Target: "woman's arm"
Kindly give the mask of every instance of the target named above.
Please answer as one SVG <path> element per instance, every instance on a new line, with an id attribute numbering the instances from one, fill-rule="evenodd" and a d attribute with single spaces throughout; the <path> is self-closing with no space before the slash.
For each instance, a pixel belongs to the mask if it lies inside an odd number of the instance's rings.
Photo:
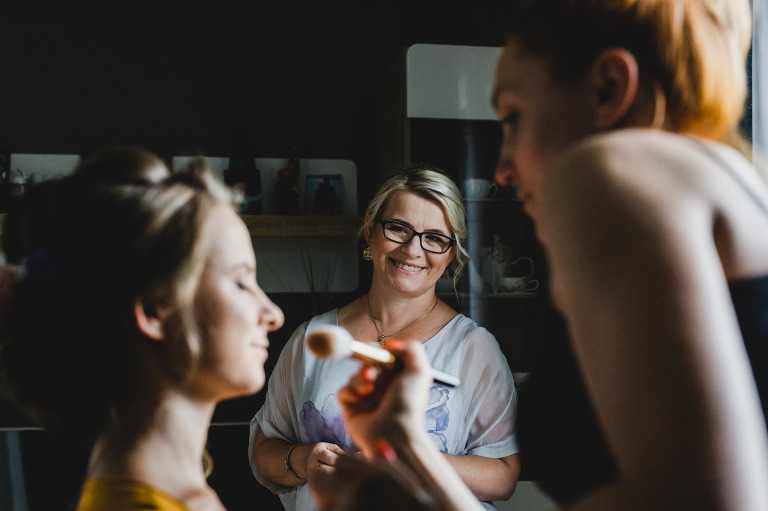
<path id="1" fill-rule="evenodd" d="M 297 486 L 306 482 L 308 470 L 331 470 L 342 449 L 338 445 L 328 443 L 297 444 L 290 452 L 289 465 L 294 474 L 286 469 L 286 459 L 294 442 L 288 440 L 299 437 L 296 431 L 299 426 L 295 410 L 294 393 L 303 384 L 299 369 L 302 365 L 303 353 L 303 341 L 308 323 L 304 323 L 297 328 L 281 352 L 271 375 L 264 405 L 251 422 L 249 459 L 254 474 L 259 481 L 273 492 L 287 491 L 285 487 Z"/>
<path id="2" fill-rule="evenodd" d="M 294 395 L 304 383 L 299 373 L 302 366 L 304 338 L 308 322 L 297 327 L 281 352 L 270 378 L 264 406 L 254 419 L 251 431 L 252 446 L 250 456 L 255 474 L 281 486 L 297 486 L 305 483 L 309 471 L 332 470 L 337 458 L 343 451 L 337 444 L 323 442 L 304 444 L 292 442 L 283 439 L 299 438 L 296 430 L 299 426 L 295 410 Z"/>
<path id="3" fill-rule="evenodd" d="M 390 341 L 387 347 L 404 362 L 404 369 L 401 373 L 394 375 L 375 367 L 364 367 L 339 392 L 338 397 L 344 413 L 345 423 L 356 445 L 360 447 L 366 458 L 372 460 L 378 457 L 377 441 L 384 439 L 394 451 L 398 464 L 402 463 L 420 486 L 437 501 L 439 509 L 469 511 L 483 509 L 479 502 L 454 470 L 443 454 L 436 449 L 424 428 L 424 410 L 426 406 L 431 379 L 428 360 L 421 344 Z"/>
<path id="4" fill-rule="evenodd" d="M 263 476 L 276 483 L 285 486 L 297 486 L 306 482 L 309 472 L 332 470 L 338 458 L 344 452 L 338 445 L 322 442 L 311 444 L 297 444 L 292 448 L 293 444 L 280 439 L 269 439 L 260 429 L 254 441 L 254 460 L 260 472 Z M 290 449 L 290 456 L 287 465 L 294 473 L 286 469 L 286 458 Z"/>
<path id="5" fill-rule="evenodd" d="M 456 357 L 460 362 L 459 376 L 461 380 L 461 386 L 455 390 L 456 395 L 452 397 L 461 409 L 461 413 L 451 420 L 459 420 L 463 416 L 468 423 L 467 437 L 460 440 L 459 445 L 466 446 L 466 455 L 444 455 L 469 488 L 481 501 L 504 501 L 509 499 L 514 492 L 520 471 L 519 457 L 512 453 L 516 452 L 515 433 L 515 419 L 517 411 L 517 397 L 512 373 L 495 337 L 485 329 L 477 327 L 469 329 L 457 345 Z"/>
<path id="6" fill-rule="evenodd" d="M 444 456 L 463 481 L 480 501 L 507 501 L 514 492 L 520 472 L 520 463 L 519 456 L 515 454 L 501 458 L 490 458 L 474 455 L 452 455 L 444 454 Z"/>
<path id="7" fill-rule="evenodd" d="M 624 509 L 768 509 L 764 482 L 768 479 L 766 435 L 756 391 L 728 291 L 726 280 L 712 239 L 713 211 L 701 194 L 690 193 L 691 185 L 668 158 L 638 144 L 603 147 L 604 141 L 576 151 L 567 162 L 544 174 L 543 192 L 537 205 L 537 226 L 550 258 L 553 297 L 568 323 L 575 354 L 600 425 L 619 468 L 619 480 L 573 505 L 574 510 Z"/>

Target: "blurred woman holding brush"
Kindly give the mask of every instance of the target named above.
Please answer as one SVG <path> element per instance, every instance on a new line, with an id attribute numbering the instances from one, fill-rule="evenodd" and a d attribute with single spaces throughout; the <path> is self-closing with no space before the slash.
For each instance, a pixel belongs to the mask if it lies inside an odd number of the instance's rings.
<path id="1" fill-rule="evenodd" d="M 768 447 L 765 416 L 768 404 L 768 195 L 763 173 L 738 151 L 744 144 L 736 130 L 743 111 L 747 80 L 744 65 L 750 46 L 750 2 L 743 0 L 519 0 L 511 16 L 507 43 L 499 58 L 493 100 L 503 132 L 496 182 L 515 186 L 548 256 L 552 300 L 568 323 L 569 343 L 547 345 L 547 360 L 534 369 L 521 404 L 517 431 L 526 473 L 565 510 L 630 510 L 765 511 L 768 507 Z M 376 442 L 384 438 L 443 502 L 442 509 L 477 509 L 445 467 L 440 467 L 421 432 L 420 416 L 410 413 L 426 396 L 427 363 L 415 350 L 401 354 L 406 370 L 394 377 L 385 393 L 377 383 L 376 368 L 359 372 L 339 394 L 349 431 L 368 459 L 376 459 Z"/>
<path id="2" fill-rule="evenodd" d="M 440 277 L 457 279 L 469 256 L 461 244 L 466 235 L 466 214 L 461 196 L 454 182 L 440 170 L 414 166 L 397 173 L 384 182 L 367 207 L 361 234 L 367 244 L 362 257 L 374 265 L 370 292 L 345 306 L 317 316 L 298 327 L 284 349 L 270 378 L 265 403 L 251 422 L 250 462 L 256 479 L 279 496 L 287 510 L 316 509 L 305 481 L 318 474 L 332 474 L 341 454 L 358 451 L 345 427 L 337 397 L 338 391 L 359 368 L 359 363 L 351 359 L 319 360 L 305 347 L 305 336 L 320 326 L 335 325 L 345 328 L 355 339 L 385 346 L 395 340 L 422 345 L 433 368 L 458 377 L 462 383 L 454 388 L 431 382 L 424 420 L 425 433 L 480 501 L 507 500 L 513 493 L 520 470 L 514 426 L 517 399 L 510 370 L 492 334 L 436 297 L 435 287 Z"/>

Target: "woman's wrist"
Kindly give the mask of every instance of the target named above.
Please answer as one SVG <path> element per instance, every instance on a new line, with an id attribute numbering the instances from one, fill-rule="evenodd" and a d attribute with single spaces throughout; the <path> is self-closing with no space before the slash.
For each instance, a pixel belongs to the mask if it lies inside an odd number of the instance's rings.
<path id="1" fill-rule="evenodd" d="M 420 450 L 427 446 L 434 446 L 427 432 L 423 428 L 411 428 L 397 421 L 394 421 L 386 428 L 382 430 L 386 432 L 379 437 L 384 439 L 394 450 L 399 456 L 403 452 L 407 452 L 415 450 Z"/>
<path id="2" fill-rule="evenodd" d="M 306 478 L 301 476 L 295 471 L 294 466 L 291 459 L 291 456 L 299 444 L 291 444 L 287 450 L 284 460 L 284 467 L 287 472 L 297 479 L 301 480 L 305 480 Z M 303 471 L 306 472 L 306 470 Z"/>
<path id="3" fill-rule="evenodd" d="M 400 429 L 398 433 L 386 435 L 386 439 L 396 454 L 398 459 L 419 479 L 418 484 L 437 501 L 439 508 L 454 511 L 480 510 L 482 507 L 474 495 L 464 483 L 445 458 L 437 449 L 427 433 L 423 430 Z"/>

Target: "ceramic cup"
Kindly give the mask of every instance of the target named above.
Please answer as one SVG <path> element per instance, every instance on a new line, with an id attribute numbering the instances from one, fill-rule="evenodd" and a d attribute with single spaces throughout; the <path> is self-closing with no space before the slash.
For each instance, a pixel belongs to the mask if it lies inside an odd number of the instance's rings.
<path id="1" fill-rule="evenodd" d="M 538 289 L 539 282 L 533 278 L 534 272 L 534 262 L 532 258 L 523 256 L 506 263 L 506 276 L 500 275 L 497 280 L 497 287 L 498 292 L 530 292 Z M 521 275 L 524 265 L 529 265 L 528 274 Z"/>
<path id="2" fill-rule="evenodd" d="M 540 283 L 536 280 L 531 279 L 527 277 L 500 277 L 498 281 L 498 286 L 501 292 L 528 292 L 536 290 Z"/>
<path id="3" fill-rule="evenodd" d="M 492 198 L 497 193 L 497 185 L 490 180 L 479 178 L 472 178 L 464 181 L 463 188 L 465 198 L 470 199 L 479 200 Z"/>

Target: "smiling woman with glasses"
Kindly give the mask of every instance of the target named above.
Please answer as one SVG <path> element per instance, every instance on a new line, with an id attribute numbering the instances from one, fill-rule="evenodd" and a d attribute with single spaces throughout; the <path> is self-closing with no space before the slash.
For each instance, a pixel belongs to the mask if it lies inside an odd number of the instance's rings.
<path id="1" fill-rule="evenodd" d="M 343 477 L 333 478 L 336 463 L 343 454 L 357 452 L 344 425 L 337 397 L 338 390 L 360 368 L 355 360 L 318 360 L 303 346 L 306 334 L 322 325 L 338 325 L 348 330 L 355 339 L 396 347 L 398 341 L 423 344 L 433 367 L 459 377 L 461 384 L 453 389 L 433 382 L 425 415 L 427 433 L 480 501 L 507 500 L 513 493 L 520 470 L 514 428 L 517 399 L 510 370 L 495 338 L 469 318 L 458 313 L 436 296 L 435 288 L 439 279 L 457 279 L 470 257 L 462 244 L 467 235 L 464 202 L 454 182 L 440 170 L 417 166 L 396 173 L 383 183 L 367 207 L 361 235 L 367 243 L 362 255 L 374 268 L 369 292 L 345 306 L 320 315 L 301 325 L 283 350 L 270 379 L 265 404 L 252 421 L 250 456 L 255 478 L 280 496 L 286 509 L 316 509 L 305 479 L 327 475 L 338 484 L 334 495 L 342 495 Z"/>

